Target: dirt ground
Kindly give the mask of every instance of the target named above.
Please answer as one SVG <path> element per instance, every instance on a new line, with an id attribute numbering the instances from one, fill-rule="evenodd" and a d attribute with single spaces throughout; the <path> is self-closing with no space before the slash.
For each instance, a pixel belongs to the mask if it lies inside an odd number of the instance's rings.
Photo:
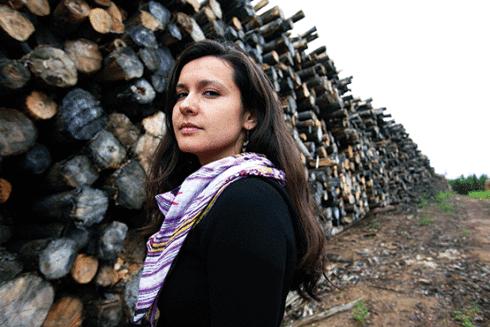
<path id="1" fill-rule="evenodd" d="M 354 310 L 348 310 L 307 326 L 328 327 L 361 326 L 490 326 L 490 201 L 471 199 L 465 196 L 453 196 L 442 202 L 430 201 L 422 204 L 410 213 L 385 213 L 368 217 L 355 226 L 335 237 L 329 244 L 328 248 L 330 261 L 328 270 L 329 279 L 340 288 L 332 288 L 324 297 L 321 307 L 326 309 L 360 299 L 364 302 Z"/>

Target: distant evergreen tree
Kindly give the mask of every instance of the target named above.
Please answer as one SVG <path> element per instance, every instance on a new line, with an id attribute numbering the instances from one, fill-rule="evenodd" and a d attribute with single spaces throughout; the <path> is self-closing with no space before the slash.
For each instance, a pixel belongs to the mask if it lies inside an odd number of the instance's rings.
<path id="1" fill-rule="evenodd" d="M 485 181 L 488 179 L 487 175 L 483 174 L 479 177 L 476 176 L 476 174 L 472 174 L 465 178 L 462 174 L 458 179 L 449 180 L 449 183 L 453 190 L 454 191 L 460 194 L 467 194 L 472 191 L 480 191 L 484 190 Z"/>

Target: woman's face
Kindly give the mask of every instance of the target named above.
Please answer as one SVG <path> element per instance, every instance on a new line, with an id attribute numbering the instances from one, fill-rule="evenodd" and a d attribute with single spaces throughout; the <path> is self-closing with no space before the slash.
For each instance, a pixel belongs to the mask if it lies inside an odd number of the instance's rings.
<path id="1" fill-rule="evenodd" d="M 255 120 L 249 112 L 245 112 L 242 107 L 240 91 L 233 79 L 233 69 L 225 60 L 212 56 L 205 56 L 189 62 L 182 68 L 175 90 L 177 99 L 172 112 L 172 122 L 179 148 L 183 152 L 195 154 L 202 165 L 240 152 L 244 139 L 245 129 L 252 129 L 256 124 Z"/>

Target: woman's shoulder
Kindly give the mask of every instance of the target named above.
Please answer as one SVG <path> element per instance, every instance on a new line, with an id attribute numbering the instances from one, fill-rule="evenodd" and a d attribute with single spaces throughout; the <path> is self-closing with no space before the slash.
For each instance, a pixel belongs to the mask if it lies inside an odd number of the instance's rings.
<path id="1" fill-rule="evenodd" d="M 292 232 L 295 217 L 290 206 L 288 195 L 283 186 L 274 181 L 259 177 L 246 177 L 233 182 L 224 189 L 219 196 L 204 219 L 204 225 L 209 226 L 212 230 L 218 224 L 230 229 L 238 228 L 265 229 L 276 230 L 278 233 L 281 229 L 288 234 Z"/>
<path id="2" fill-rule="evenodd" d="M 289 197 L 284 187 L 274 180 L 262 177 L 250 176 L 233 182 L 224 189 L 218 198 L 219 202 L 228 206 L 233 205 L 243 208 L 249 208 L 249 206 L 260 207 L 265 206 L 270 207 L 274 207 L 276 210 L 283 209 L 287 210 L 290 203 Z"/>

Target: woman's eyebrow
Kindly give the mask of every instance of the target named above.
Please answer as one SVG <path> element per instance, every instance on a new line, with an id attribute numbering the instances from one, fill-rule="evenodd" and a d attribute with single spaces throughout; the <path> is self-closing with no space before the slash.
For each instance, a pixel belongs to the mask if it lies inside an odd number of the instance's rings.
<path id="1" fill-rule="evenodd" d="M 222 88 L 227 89 L 224 84 L 223 84 L 217 80 L 213 80 L 206 79 L 198 81 L 198 87 L 203 87 L 213 84 L 217 85 L 217 86 Z M 185 88 L 188 86 L 184 83 L 177 83 L 176 86 L 176 88 Z"/>

